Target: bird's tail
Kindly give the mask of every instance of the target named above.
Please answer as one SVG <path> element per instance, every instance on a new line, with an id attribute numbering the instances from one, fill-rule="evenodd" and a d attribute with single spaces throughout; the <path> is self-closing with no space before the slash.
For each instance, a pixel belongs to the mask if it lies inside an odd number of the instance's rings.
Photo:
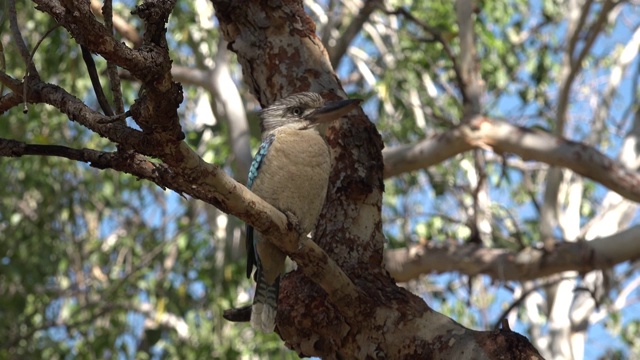
<path id="1" fill-rule="evenodd" d="M 257 271 L 256 288 L 252 308 L 251 317 L 250 321 L 252 328 L 268 333 L 273 332 L 275 328 L 276 313 L 279 288 L 280 276 L 277 277 L 272 285 L 269 285 L 259 270 Z"/>

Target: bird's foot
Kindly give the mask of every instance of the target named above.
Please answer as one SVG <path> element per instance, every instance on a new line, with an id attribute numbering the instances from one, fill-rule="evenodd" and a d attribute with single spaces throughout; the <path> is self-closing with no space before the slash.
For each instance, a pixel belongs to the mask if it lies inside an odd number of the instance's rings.
<path id="1" fill-rule="evenodd" d="M 285 212 L 284 212 L 288 219 L 289 223 L 291 223 L 294 229 L 295 229 L 300 235 L 303 231 L 300 226 L 298 219 L 292 212 L 288 211 L 287 211 Z"/>

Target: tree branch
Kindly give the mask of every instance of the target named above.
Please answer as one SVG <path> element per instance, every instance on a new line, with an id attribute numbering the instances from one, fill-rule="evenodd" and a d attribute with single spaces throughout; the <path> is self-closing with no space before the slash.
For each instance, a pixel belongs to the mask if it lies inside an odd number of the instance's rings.
<path id="1" fill-rule="evenodd" d="M 604 132 L 605 121 L 610 114 L 611 107 L 615 96 L 618 92 L 619 86 L 628 67 L 637 57 L 640 47 L 640 26 L 637 26 L 630 39 L 616 58 L 611 67 L 608 81 L 606 87 L 601 96 L 595 110 L 590 131 L 585 141 L 588 144 L 599 144 Z M 633 85 L 631 88 L 636 89 Z"/>
<path id="2" fill-rule="evenodd" d="M 68 31 L 79 44 L 84 45 L 93 52 L 101 55 L 108 61 L 128 70 L 135 76 L 144 82 L 152 80 L 162 75 L 170 69 L 170 62 L 167 64 L 168 54 L 162 49 L 149 43 L 139 50 L 131 49 L 112 35 L 93 15 L 87 2 L 77 1 L 62 2 L 57 0 L 35 0 L 36 8 L 49 14 Z M 153 11 L 157 18 L 153 20 L 164 24 L 162 15 L 164 12 L 168 16 L 172 8 L 173 1 L 168 1 L 163 5 L 164 11 Z"/>
<path id="3" fill-rule="evenodd" d="M 476 117 L 467 125 L 463 125 L 412 145 L 403 145 L 382 151 L 385 158 L 385 177 L 390 177 L 405 172 L 428 167 L 458 154 L 476 147 L 490 149 L 498 153 L 513 153 L 527 160 L 537 160 L 551 165 L 564 167 L 601 184 L 628 199 L 640 202 L 640 174 L 630 170 L 597 150 L 581 143 L 565 139 L 540 130 L 533 130 L 488 117 Z"/>
<path id="4" fill-rule="evenodd" d="M 15 93 L 16 93 L 16 96 L 21 96 L 23 88 L 22 87 L 23 82 L 12 77 L 7 74 L 3 71 L 0 71 L 0 83 L 1 83 L 6 86 L 10 89 Z"/>
<path id="5" fill-rule="evenodd" d="M 176 64 L 172 66 L 172 75 L 176 81 L 184 84 L 198 86 L 208 89 L 208 82 L 207 80 L 210 76 L 209 71 L 191 67 Z"/>
<path id="6" fill-rule="evenodd" d="M 460 44 L 459 63 L 462 82 L 460 85 L 462 91 L 464 108 L 463 117 L 463 121 L 467 121 L 482 113 L 482 109 L 481 98 L 484 92 L 480 72 L 480 66 L 477 57 L 476 49 L 475 18 L 474 13 L 476 5 L 475 0 L 457 0 L 455 3 L 456 15 L 459 31 Z"/>
<path id="7" fill-rule="evenodd" d="M 463 99 L 465 99 L 469 96 L 465 92 L 467 89 L 458 59 L 454 54 L 448 42 L 439 30 L 429 25 L 416 17 L 404 8 L 398 8 L 391 11 L 384 11 L 388 14 L 401 15 L 423 29 L 424 31 L 432 36 L 434 40 L 441 44 L 446 55 L 450 59 L 457 83 Z"/>
<path id="8" fill-rule="evenodd" d="M 368 21 L 374 10 L 382 5 L 382 0 L 364 0 L 363 5 L 355 16 L 351 20 L 347 28 L 340 32 L 339 38 L 335 39 L 335 45 L 331 46 L 327 43 L 327 50 L 331 64 L 336 69 L 340 61 L 346 52 L 349 46 L 353 40 L 358 34 L 362 28 L 363 24 Z"/>
<path id="9" fill-rule="evenodd" d="M 4 113 L 10 109 L 19 105 L 22 103 L 22 96 L 12 92 L 0 97 L 0 115 L 4 114 Z"/>
<path id="10" fill-rule="evenodd" d="M 97 99 L 99 104 L 105 115 L 110 116 L 114 116 L 113 110 L 102 88 L 100 78 L 97 71 L 96 66 L 91 53 L 85 46 L 81 45 L 81 50 L 83 61 L 84 61 Z"/>
<path id="11" fill-rule="evenodd" d="M 140 47 L 142 43 L 142 40 L 137 30 L 123 18 L 119 15 L 113 14 L 112 19 L 112 23 L 117 32 L 121 34 L 124 38 L 130 41 L 134 45 L 134 49 Z M 99 0 L 91 0 L 91 9 L 94 15 L 101 17 L 103 17 L 102 10 L 101 12 L 102 5 Z"/>
<path id="12" fill-rule="evenodd" d="M 118 73 L 117 66 L 111 62 L 107 62 L 107 73 L 110 84 L 110 88 L 112 93 L 115 111 L 117 113 L 125 113 L 122 93 L 120 77 Z M 112 0 L 105 0 L 102 10 L 102 15 L 105 22 L 105 28 L 113 35 L 114 20 Z M 91 2 L 92 11 L 94 11 L 94 1 Z"/>
<path id="13" fill-rule="evenodd" d="M 13 40 L 18 49 L 20 54 L 22 57 L 27 69 L 27 74 L 30 74 L 34 76 L 38 76 L 38 72 L 34 64 L 30 53 L 20 31 L 17 21 L 17 17 L 16 6 L 15 0 L 9 0 L 9 18 L 10 28 Z"/>
<path id="14" fill-rule="evenodd" d="M 584 273 L 598 269 L 606 269 L 622 262 L 640 257 L 640 249 L 636 245 L 640 238 L 640 224 L 613 235 L 588 241 L 568 242 L 560 242 L 551 254 L 541 249 L 528 248 L 518 252 L 510 250 L 484 248 L 475 244 L 437 244 L 431 243 L 400 249 L 390 249 L 385 252 L 385 262 L 392 277 L 400 282 L 411 280 L 428 273 L 440 273 L 456 271 L 471 276 L 481 274 L 488 275 L 499 281 L 522 281 L 540 278 L 566 271 L 578 271 Z"/>
<path id="15" fill-rule="evenodd" d="M 232 77 L 229 61 L 231 53 L 227 49 L 228 43 L 221 37 L 219 40 L 217 51 L 215 58 L 215 67 L 211 73 L 206 77 L 207 83 L 207 88 L 218 106 L 214 110 L 217 115 L 223 114 L 222 118 L 228 123 L 230 136 L 229 140 L 235 159 L 234 173 L 236 180 L 240 181 L 244 183 L 248 177 L 252 159 L 249 128 L 245 107 L 237 87 Z"/>

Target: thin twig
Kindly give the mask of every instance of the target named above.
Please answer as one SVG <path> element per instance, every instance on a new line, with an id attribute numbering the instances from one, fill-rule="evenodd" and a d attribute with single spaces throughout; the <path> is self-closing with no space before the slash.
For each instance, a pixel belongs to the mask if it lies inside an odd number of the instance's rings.
<path id="1" fill-rule="evenodd" d="M 5 72 L 6 72 L 6 62 L 3 44 L 0 41 L 0 71 Z M 4 93 L 5 86 L 4 83 L 0 83 L 0 95 Z M 0 27 L 2 24 L 2 19 L 0 19 Z"/>
<path id="2" fill-rule="evenodd" d="M 81 44 L 82 57 L 86 65 L 91 82 L 99 104 L 103 111 L 106 116 L 113 116 L 114 114 L 112 109 L 104 93 L 96 67 L 96 66 L 91 53 L 87 47 Z"/>
<path id="3" fill-rule="evenodd" d="M 15 93 L 12 92 L 0 97 L 0 115 L 12 108 L 17 106 L 21 104 L 22 102 L 22 96 L 19 95 Z"/>
<path id="4" fill-rule="evenodd" d="M 16 9 L 15 0 L 9 0 L 9 12 L 10 27 L 13 39 L 15 44 L 18 48 L 19 52 L 23 59 L 27 68 L 27 74 L 38 76 L 37 70 L 31 59 L 30 53 L 23 39 L 18 25 L 17 18 L 17 14 Z"/>
<path id="5" fill-rule="evenodd" d="M 60 24 L 56 24 L 50 28 L 38 41 L 32 51 L 31 51 L 29 60 L 32 64 L 33 63 L 33 59 L 36 52 L 39 47 L 45 38 L 49 35 L 56 29 L 61 26 Z"/>
<path id="6" fill-rule="evenodd" d="M 13 78 L 7 74 L 3 71 L 0 71 L 0 83 L 1 83 L 6 86 L 12 91 L 15 93 L 19 93 L 22 92 L 22 88 L 23 82 Z"/>
<path id="7" fill-rule="evenodd" d="M 517 307 L 521 305 L 524 300 L 531 294 L 536 291 L 542 288 L 553 285 L 565 280 L 573 280 L 578 277 L 572 276 L 570 277 L 561 277 L 552 281 L 545 282 L 535 286 L 523 292 L 521 296 L 513 302 L 511 304 L 508 308 L 504 310 L 498 318 L 493 327 L 496 330 L 500 329 L 500 326 L 507 317 L 509 313 Z"/>
<path id="8" fill-rule="evenodd" d="M 39 76 L 34 64 L 31 59 L 30 53 L 22 36 L 18 25 L 16 8 L 15 4 L 15 0 L 9 0 L 9 12 L 10 27 L 13 39 L 25 63 L 27 69 L 24 76 L 25 82 L 23 89 L 23 94 L 24 104 L 23 113 L 27 114 L 28 110 L 26 101 L 28 88 L 26 78 L 27 80 L 28 75 Z"/>
<path id="9" fill-rule="evenodd" d="M 125 112 L 113 115 L 109 117 L 102 119 L 100 119 L 96 122 L 99 124 L 108 124 L 116 122 L 121 121 L 131 116 L 131 111 L 127 111 Z"/>
<path id="10" fill-rule="evenodd" d="M 124 113 L 124 106 L 121 88 L 121 83 L 117 68 L 117 65 L 110 61 L 107 61 L 107 73 L 116 113 L 120 114 Z M 102 10 L 103 17 L 105 21 L 105 26 L 110 34 L 114 33 L 113 15 L 112 0 L 105 0 Z"/>
<path id="11" fill-rule="evenodd" d="M 464 81 L 457 58 L 454 54 L 453 51 L 439 30 L 418 19 L 405 9 L 403 8 L 398 8 L 394 10 L 385 10 L 385 13 L 389 15 L 401 15 L 422 28 L 426 32 L 432 35 L 434 40 L 441 44 L 446 55 L 451 60 L 457 83 L 458 83 L 463 99 L 467 99 L 466 89 Z"/>

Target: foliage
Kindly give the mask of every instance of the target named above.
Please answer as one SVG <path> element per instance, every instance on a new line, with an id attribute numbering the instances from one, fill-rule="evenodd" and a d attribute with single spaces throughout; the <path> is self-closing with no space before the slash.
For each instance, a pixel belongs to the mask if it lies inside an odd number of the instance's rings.
<path id="1" fill-rule="evenodd" d="M 6 181 L 0 191 L 0 316 L 0 337 L 7 340 L 0 350 L 0 358 L 41 358 L 96 357 L 153 358 L 159 355 L 169 358 L 234 358 L 254 353 L 257 345 L 265 356 L 284 356 L 278 337 L 256 334 L 246 326 L 222 322 L 221 312 L 242 300 L 248 303 L 250 283 L 244 277 L 244 263 L 235 256 L 225 260 L 224 241 L 238 240 L 240 224 L 237 220 L 123 174 L 112 171 L 101 171 L 68 160 L 44 157 L 26 157 L 21 159 L 0 159 L 0 167 Z M 0 137 L 41 144 L 63 144 L 70 147 L 108 150 L 108 143 L 48 106 L 30 106 L 27 115 L 15 110 L 3 116 Z M 45 39 L 33 58 L 42 77 L 63 87 L 97 107 L 78 45 L 59 27 Z M 204 155 L 210 152 L 209 161 L 227 166 L 230 158 L 224 125 L 196 126 L 193 105 L 187 102 L 183 114 L 190 146 L 202 149 Z M 27 4 L 17 12 L 27 43 L 33 46 L 53 23 L 52 19 Z M 193 5 L 185 3 L 176 10 L 171 32 L 178 39 L 189 33 L 190 21 L 178 21 L 195 17 Z M 185 45 L 176 54 L 176 60 L 189 63 L 188 53 L 197 53 L 198 46 L 216 47 L 216 36 Z M 25 70 L 18 56 L 6 56 L 6 73 L 19 74 Z M 125 104 L 131 104 L 137 93 L 137 84 L 124 81 Z M 9 40 L 8 23 L 5 18 L 2 30 L 2 43 L 10 54 L 17 52 Z M 117 4 L 116 13 L 126 14 L 129 5 Z M 186 89 L 189 100 L 199 95 L 194 87 Z M 96 57 L 98 69 L 103 71 L 105 63 Z"/>
<path id="2" fill-rule="evenodd" d="M 223 310 L 250 302 L 251 283 L 245 279 L 241 239 L 244 224 L 217 210 L 113 171 L 99 171 L 86 165 L 47 156 L 0 160 L 5 186 L 0 187 L 0 333 L 7 345 L 0 347 L 0 358 L 198 358 L 297 357 L 283 347 L 278 336 L 256 333 L 246 325 L 228 323 L 221 318 Z M 388 147 L 415 142 L 458 126 L 464 110 L 453 57 L 461 51 L 453 1 L 393 1 L 373 13 L 337 70 L 352 95 L 366 97 L 365 108 Z M 482 243 L 486 247 L 518 251 L 541 243 L 540 219 L 549 166 L 523 162 L 511 156 L 477 150 L 464 153 L 435 166 L 387 179 L 383 213 L 389 249 L 428 243 Z M 480 72 L 485 86 L 484 113 L 521 125 L 556 132 L 563 59 L 567 51 L 564 3 L 557 1 L 478 1 L 476 31 Z M 627 24 L 639 22 L 636 15 L 617 15 L 626 17 L 607 25 L 582 65 L 583 69 L 573 86 L 565 136 L 592 144 L 608 154 L 618 154 L 633 114 L 637 109 L 637 81 L 620 83 L 614 106 L 600 125 L 594 115 L 606 86 L 602 80 L 634 30 Z M 448 276 L 415 279 L 406 286 L 424 296 L 430 305 L 472 328 L 491 328 L 508 306 L 533 286 L 531 298 L 542 299 L 549 288 L 545 279 L 529 282 L 505 282 L 481 276 Z M 1 117 L 0 137 L 40 144 L 62 144 L 78 148 L 109 149 L 109 143 L 46 106 L 30 106 L 26 115 L 16 108 Z M 175 65 L 212 70 L 220 36 L 206 2 L 179 2 L 170 21 L 167 35 Z M 205 89 L 187 83 L 181 117 L 188 144 L 208 161 L 230 170 L 235 166 L 228 121 L 203 110 L 209 103 Z M 92 106 L 98 107 L 77 43 L 59 27 L 46 37 L 33 59 L 43 78 L 68 90 Z M 32 48 L 55 22 L 29 5 L 20 4 L 17 19 L 27 43 Z M 610 315 L 610 333 L 621 338 L 625 349 L 606 348 L 606 355 L 614 358 L 637 352 L 638 317 L 621 321 Z M 580 193 L 579 223 L 583 225 L 598 215 L 607 189 L 586 181 Z M 24 66 L 11 43 L 8 20 L 4 16 L 0 34 L 6 62 L 3 70 L 17 78 L 24 75 Z M 550 333 L 522 307 L 508 316 L 534 337 Z M 233 59 L 229 63 L 235 81 L 250 113 L 256 106 Z M 612 299 L 626 280 L 638 277 L 637 264 L 631 264 L 621 280 L 613 277 L 606 291 Z M 352 17 L 345 4 L 318 2 L 328 17 Z M 128 13 L 132 3 L 116 1 L 115 12 L 136 28 L 141 24 Z M 123 80 L 125 104 L 131 105 L 140 90 L 137 83 Z M 332 22 L 309 9 L 315 15 L 319 33 L 330 32 Z M 566 174 L 560 208 L 568 208 L 571 174 Z M 592 22 L 602 7 L 596 6 L 587 18 Z M 622 14 L 631 14 L 636 5 L 625 4 Z M 556 225 L 553 232 L 563 238 L 567 231 Z M 542 302 L 531 306 L 547 317 Z M 487 194 L 488 199 L 479 205 L 478 192 Z M 98 69 L 103 71 L 106 63 L 96 58 Z M 638 70 L 629 70 L 630 78 L 638 78 Z"/>

